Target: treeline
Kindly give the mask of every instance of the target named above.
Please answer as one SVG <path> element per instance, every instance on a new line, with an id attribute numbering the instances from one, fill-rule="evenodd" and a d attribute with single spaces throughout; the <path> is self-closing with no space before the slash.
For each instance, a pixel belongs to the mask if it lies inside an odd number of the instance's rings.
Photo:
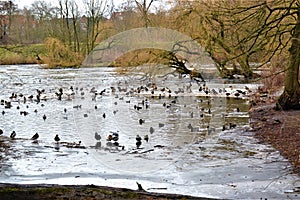
<path id="1" fill-rule="evenodd" d="M 120 32 L 139 27 L 162 27 L 177 30 L 191 37 L 203 46 L 210 55 L 215 63 L 218 70 L 223 77 L 231 77 L 235 74 L 241 74 L 247 77 L 255 76 L 251 63 L 267 64 L 271 62 L 271 58 L 275 58 L 279 51 L 281 56 L 286 54 L 286 43 L 290 37 L 286 36 L 291 30 L 286 26 L 286 35 L 279 41 L 275 38 L 261 36 L 255 37 L 249 34 L 263 23 L 263 12 L 267 8 L 259 8 L 243 12 L 239 12 L 237 8 L 245 8 L 259 2 L 251 1 L 217 1 L 213 0 L 197 1 L 169 1 L 162 6 L 157 6 L 154 0 L 129 0 L 120 5 L 115 6 L 113 0 L 85 0 L 80 4 L 73 0 L 57 0 L 57 6 L 53 6 L 42 0 L 38 0 L 28 8 L 19 11 L 16 5 L 10 1 L 0 1 L 1 18 L 5 20 L 0 23 L 1 33 L 0 44 L 31 44 L 44 43 L 48 52 L 44 59 L 46 63 L 55 66 L 74 66 L 79 65 L 87 54 L 100 42 Z M 281 1 L 281 5 L 285 5 L 286 1 Z M 243 19 L 248 17 L 248 21 Z M 286 20 L 287 25 L 290 20 Z"/>

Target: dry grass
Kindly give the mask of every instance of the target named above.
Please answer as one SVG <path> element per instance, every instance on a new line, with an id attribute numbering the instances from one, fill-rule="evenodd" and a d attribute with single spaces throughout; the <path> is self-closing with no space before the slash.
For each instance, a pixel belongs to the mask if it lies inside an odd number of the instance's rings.
<path id="1" fill-rule="evenodd" d="M 137 50 L 129 52 L 116 59 L 112 65 L 112 66 L 119 67 L 124 67 L 139 66 L 145 64 L 168 64 L 169 61 L 166 57 L 165 59 L 165 51 L 156 49 L 139 49 L 141 50 Z"/>
<path id="2" fill-rule="evenodd" d="M 36 55 L 43 56 L 44 56 L 45 52 L 44 45 L 38 44 L 33 44 L 31 45 L 16 45 L 0 46 L 0 64 L 3 65 L 25 64 L 37 64 L 38 60 L 36 59 Z"/>
<path id="3" fill-rule="evenodd" d="M 49 68 L 64 67 L 79 67 L 81 64 L 83 60 L 83 56 L 76 52 L 73 52 L 69 47 L 65 45 L 59 40 L 55 38 L 47 38 L 45 42 L 45 45 L 48 52 L 47 53 L 48 55 L 43 60 L 45 64 L 47 64 L 48 69 Z"/>

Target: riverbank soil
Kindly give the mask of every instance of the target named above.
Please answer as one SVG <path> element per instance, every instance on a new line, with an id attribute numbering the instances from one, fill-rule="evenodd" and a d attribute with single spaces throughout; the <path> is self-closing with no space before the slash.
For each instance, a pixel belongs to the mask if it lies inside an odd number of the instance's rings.
<path id="1" fill-rule="evenodd" d="M 67 200 L 65 199 L 80 200 L 82 199 L 87 200 L 95 200 L 102 199 L 100 200 L 113 199 L 133 199 L 150 200 L 157 199 L 155 200 L 178 199 L 191 199 L 210 200 L 206 198 L 200 198 L 189 196 L 171 194 L 149 193 L 142 190 L 133 190 L 121 188 L 117 188 L 98 186 L 91 185 L 83 186 L 70 186 L 48 185 L 27 185 L 5 184 L 0 184 L 0 199 L 3 200 L 44 200 L 48 199 L 55 200 Z"/>
<path id="2" fill-rule="evenodd" d="M 267 98 L 265 99 L 261 99 L 258 101 L 254 102 L 254 104 L 250 110 L 250 125 L 255 134 L 255 137 L 259 139 L 259 141 L 263 143 L 272 145 L 276 150 L 280 151 L 281 155 L 289 160 L 293 166 L 296 173 L 300 175 L 300 110 L 289 110 L 287 111 L 275 110 L 275 98 Z"/>

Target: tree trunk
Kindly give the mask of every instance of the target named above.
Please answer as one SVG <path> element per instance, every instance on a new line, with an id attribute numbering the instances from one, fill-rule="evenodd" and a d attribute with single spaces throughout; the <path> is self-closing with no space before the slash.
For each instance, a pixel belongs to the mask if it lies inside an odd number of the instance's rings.
<path id="1" fill-rule="evenodd" d="M 300 95 L 300 87 L 298 79 L 300 63 L 300 6 L 299 6 L 297 18 L 297 23 L 294 30 L 292 37 L 292 44 L 289 50 L 290 54 L 290 60 L 286 71 L 285 86 L 283 94 L 280 96 L 277 102 L 277 108 L 285 110 L 290 109 L 300 109 L 300 103 L 299 105 Z"/>

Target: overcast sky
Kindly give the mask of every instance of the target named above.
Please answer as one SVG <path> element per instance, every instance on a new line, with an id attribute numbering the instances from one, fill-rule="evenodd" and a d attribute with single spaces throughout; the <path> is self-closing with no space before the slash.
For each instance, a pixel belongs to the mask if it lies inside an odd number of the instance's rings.
<path id="1" fill-rule="evenodd" d="M 13 0 L 13 2 L 17 4 L 19 7 L 19 8 L 23 9 L 21 8 L 28 7 L 28 8 L 37 0 Z M 41 0 L 51 4 L 52 5 L 58 5 L 58 0 Z M 78 4 L 83 2 L 81 1 L 83 0 L 80 0 L 76 1 Z M 117 0 L 120 2 L 123 0 Z"/>
<path id="2" fill-rule="evenodd" d="M 36 0 L 11 0 L 16 4 L 17 4 L 20 9 L 23 9 L 25 7 L 29 8 Z M 41 0 L 51 4 L 52 5 L 58 5 L 58 0 Z M 127 0 L 114 0 L 113 3 L 114 1 L 115 6 L 117 6 L 121 4 L 123 2 Z M 79 8 L 83 6 L 83 0 L 76 0 L 77 4 L 78 4 Z M 156 3 L 153 5 L 157 6 L 160 4 Z M 166 0 L 161 1 L 164 2 L 166 2 Z"/>

